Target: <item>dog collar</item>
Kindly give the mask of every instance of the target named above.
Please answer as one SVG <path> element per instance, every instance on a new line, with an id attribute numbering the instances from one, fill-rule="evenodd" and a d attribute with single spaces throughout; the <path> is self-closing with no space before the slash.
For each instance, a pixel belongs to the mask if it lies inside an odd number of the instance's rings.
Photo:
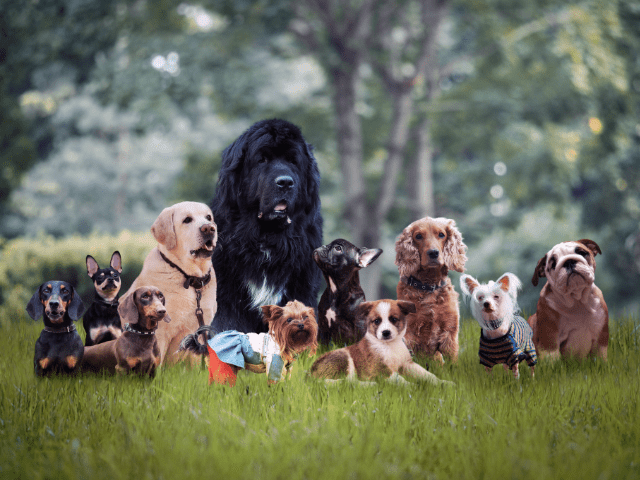
<path id="1" fill-rule="evenodd" d="M 435 291 L 436 289 L 444 287 L 446 285 L 446 281 L 443 279 L 440 284 L 435 284 L 423 283 L 418 280 L 415 277 L 411 276 L 408 278 L 403 276 L 402 279 L 407 285 L 422 291 L 431 292 Z"/>
<path id="2" fill-rule="evenodd" d="M 68 333 L 72 332 L 76 330 L 75 325 L 71 324 L 71 325 L 64 327 L 52 327 L 46 326 L 44 327 L 44 331 L 46 331 L 50 333 Z"/>
<path id="3" fill-rule="evenodd" d="M 96 295 L 95 300 L 97 302 L 110 307 L 118 307 L 119 305 L 119 301 L 117 298 L 113 301 L 108 301 L 98 295 Z"/>
<path id="4" fill-rule="evenodd" d="M 177 265 L 170 260 L 159 250 L 158 251 L 165 262 L 172 267 L 178 270 L 185 277 L 185 281 L 183 285 L 185 289 L 192 287 L 197 290 L 201 289 L 209 283 L 211 279 L 211 268 L 205 276 L 199 277 L 189 275 Z"/>
<path id="5" fill-rule="evenodd" d="M 144 331 L 138 330 L 133 327 L 128 323 L 127 322 L 124 326 L 124 330 L 135 334 L 147 336 L 150 335 L 155 335 L 155 330 L 148 331 Z"/>

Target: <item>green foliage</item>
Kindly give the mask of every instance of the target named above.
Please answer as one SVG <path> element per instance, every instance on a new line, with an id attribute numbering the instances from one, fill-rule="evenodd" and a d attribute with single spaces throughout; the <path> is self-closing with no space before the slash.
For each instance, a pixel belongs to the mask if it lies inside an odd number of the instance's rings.
<path id="1" fill-rule="evenodd" d="M 108 266 L 112 252 L 117 250 L 121 253 L 123 266 L 121 294 L 126 291 L 142 269 L 142 264 L 148 253 L 157 243 L 150 233 L 145 234 L 123 231 L 116 236 L 106 236 L 94 235 L 83 237 L 75 235 L 60 239 L 56 239 L 50 236 L 41 236 L 30 239 L 22 238 L 3 242 L 0 257 L 0 326 L 9 321 L 14 321 L 24 317 L 26 305 L 39 285 L 47 280 L 65 280 L 76 288 L 87 306 L 93 301 L 94 295 L 93 283 L 87 274 L 85 259 L 87 255 L 92 255 L 101 267 Z"/>
<path id="2" fill-rule="evenodd" d="M 9 324 L 0 338 L 0 462 L 3 478 L 102 478 L 258 478 L 262 479 L 311 478 L 433 479 L 526 478 L 564 479 L 637 478 L 640 474 L 637 456 L 640 446 L 640 403 L 637 395 L 640 372 L 640 342 L 637 319 L 621 318 L 612 323 L 609 361 L 539 363 L 534 380 L 523 363 L 520 382 L 498 367 L 487 376 L 477 360 L 478 325 L 466 319 L 461 328 L 461 354 L 457 365 L 432 366 L 433 373 L 456 382 L 456 388 L 436 388 L 426 385 L 399 386 L 383 383 L 371 388 L 345 384 L 330 386 L 305 375 L 313 359 L 304 356 L 294 364 L 292 379 L 269 387 L 264 376 L 242 372 L 235 388 L 207 385 L 207 373 L 199 368 L 187 369 L 181 365 L 162 369 L 154 381 L 130 377 L 111 378 L 98 375 L 36 379 L 32 370 L 32 347 L 42 326 L 24 322 Z"/>

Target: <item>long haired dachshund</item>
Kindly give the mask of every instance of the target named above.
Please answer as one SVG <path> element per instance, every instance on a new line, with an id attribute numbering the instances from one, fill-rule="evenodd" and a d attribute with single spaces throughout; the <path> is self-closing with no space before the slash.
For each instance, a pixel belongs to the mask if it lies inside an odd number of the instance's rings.
<path id="1" fill-rule="evenodd" d="M 464 272 L 464 266 L 467 259 L 465 253 L 467 248 L 463 241 L 454 221 L 450 219 L 425 217 L 412 223 L 404 229 L 395 244 L 396 254 L 395 263 L 398 267 L 400 278 L 397 288 L 397 299 L 415 302 L 417 313 L 409 315 L 406 337 L 407 343 L 415 352 L 429 356 L 440 362 L 444 362 L 443 353 L 453 361 L 457 361 L 458 349 L 459 313 L 458 294 L 455 290 L 448 276 L 449 270 Z"/>

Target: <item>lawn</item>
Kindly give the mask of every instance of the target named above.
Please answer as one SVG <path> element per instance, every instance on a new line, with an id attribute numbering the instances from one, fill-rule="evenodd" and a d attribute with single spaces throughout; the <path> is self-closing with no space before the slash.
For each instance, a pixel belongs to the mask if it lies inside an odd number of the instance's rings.
<path id="1" fill-rule="evenodd" d="M 640 479 L 640 321 L 625 317 L 612 320 L 608 362 L 599 361 L 539 363 L 534 380 L 523 363 L 519 382 L 496 366 L 492 376 L 486 375 L 477 360 L 478 325 L 467 318 L 461 322 L 461 354 L 457 365 L 430 366 L 435 375 L 456 382 L 456 388 L 418 384 L 403 386 L 381 383 L 374 387 L 361 387 L 349 384 L 327 385 L 305 375 L 314 359 L 303 357 L 295 364 L 291 380 L 269 387 L 264 376 L 241 372 L 236 388 L 207 385 L 207 372 L 178 365 L 161 370 L 155 380 L 84 375 L 71 378 L 35 379 L 32 367 L 34 345 L 42 324 L 24 321 L 3 322 L 0 347 L 0 479 L 51 479 L 56 478 L 131 479 L 244 479 L 475 478 Z"/>

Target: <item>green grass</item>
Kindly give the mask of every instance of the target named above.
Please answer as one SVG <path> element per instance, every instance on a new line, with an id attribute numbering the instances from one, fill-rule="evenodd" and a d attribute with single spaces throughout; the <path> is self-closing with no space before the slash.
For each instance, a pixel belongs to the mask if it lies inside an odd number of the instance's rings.
<path id="1" fill-rule="evenodd" d="M 612 321 L 608 361 L 539 363 L 534 381 L 523 363 L 520 382 L 497 366 L 489 378 L 477 361 L 478 325 L 465 319 L 460 332 L 461 353 L 458 365 L 432 366 L 431 371 L 458 384 L 453 388 L 417 384 L 406 387 L 382 383 L 375 387 L 360 387 L 348 384 L 330 386 L 305 375 L 313 360 L 305 357 L 295 364 L 292 380 L 269 387 L 264 376 L 241 372 L 236 388 L 207 385 L 207 372 L 178 366 L 162 369 L 155 380 L 84 375 L 73 378 L 35 379 L 32 369 L 33 347 L 42 325 L 26 321 L 5 322 L 0 335 L 0 479 L 90 478 L 94 479 L 249 478 L 263 479 L 456 478 L 617 479 L 640 478 L 640 331 L 638 319 L 625 318 Z"/>

